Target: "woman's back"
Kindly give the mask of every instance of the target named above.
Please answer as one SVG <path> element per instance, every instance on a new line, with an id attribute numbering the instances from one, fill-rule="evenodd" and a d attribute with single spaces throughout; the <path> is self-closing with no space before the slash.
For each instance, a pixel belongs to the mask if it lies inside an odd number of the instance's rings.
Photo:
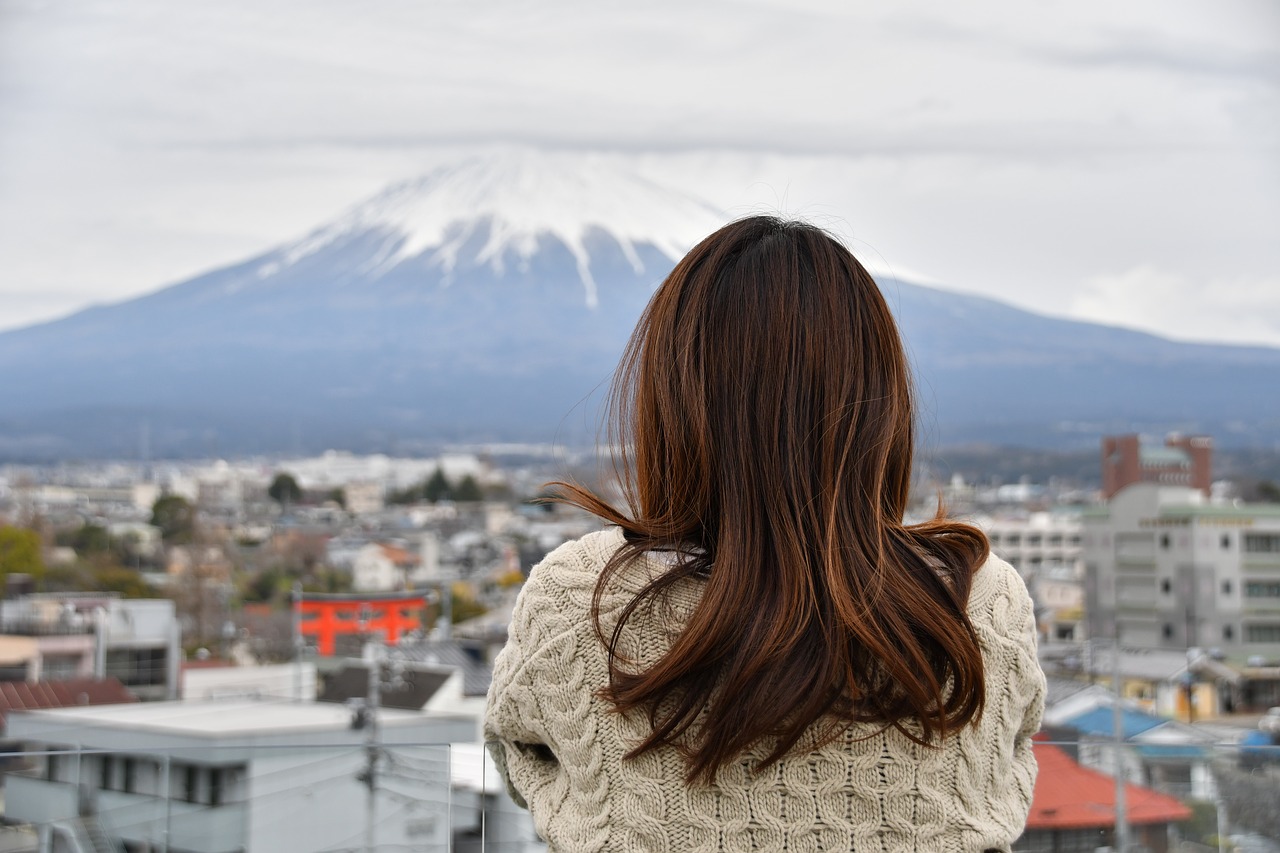
<path id="1" fill-rule="evenodd" d="M 609 678 L 608 657 L 592 623 L 592 601 L 601 568 L 624 543 L 620 530 L 610 529 L 561 546 L 532 572 L 511 623 L 509 644 L 496 661 L 485 732 L 517 801 L 527 801 L 539 833 L 554 851 L 805 851 L 1006 850 L 1023 829 L 1036 774 L 1029 737 L 1039 728 L 1045 681 L 1036 661 L 1031 602 L 1017 573 L 1001 560 L 991 558 L 975 575 L 967 609 L 982 649 L 988 710 L 979 719 L 932 746 L 923 746 L 892 727 L 858 724 L 834 741 L 803 743 L 757 775 L 755 769 L 769 751 L 766 743 L 721 768 L 713 784 L 686 784 L 683 756 L 671 745 L 626 760 L 624 756 L 650 732 L 644 715 L 615 713 L 596 692 Z M 691 576 L 634 614 L 620 637 L 619 651 L 644 666 L 662 658 L 700 598 L 703 581 Z M 605 628 L 653 577 L 669 570 L 672 562 L 660 554 L 648 554 L 617 574 L 600 599 L 600 617 Z"/>
<path id="2" fill-rule="evenodd" d="M 911 489 L 916 414 L 910 367 L 892 313 L 873 279 L 833 237 L 807 224 L 754 216 L 727 225 L 698 244 L 657 289 L 634 333 L 613 382 L 618 472 L 625 512 L 580 485 L 558 483 L 559 499 L 592 512 L 617 529 L 560 548 L 534 573 L 521 596 L 507 647 L 498 660 L 486 726 L 513 784 L 555 850 L 1002 849 L 1017 836 L 1029 806 L 1034 768 L 1029 739 L 1039 722 L 1042 688 L 1026 589 L 1005 563 L 990 559 L 982 531 L 941 515 L 918 525 L 904 520 Z"/>

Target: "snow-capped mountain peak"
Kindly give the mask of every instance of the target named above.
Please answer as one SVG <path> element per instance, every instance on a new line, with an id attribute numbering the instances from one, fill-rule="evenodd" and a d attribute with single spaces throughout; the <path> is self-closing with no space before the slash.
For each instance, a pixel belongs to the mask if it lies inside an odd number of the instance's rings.
<path id="1" fill-rule="evenodd" d="M 486 237 L 473 261 L 490 266 L 500 276 L 511 256 L 525 262 L 537 252 L 541 241 L 550 238 L 561 242 L 573 256 L 590 306 L 596 303 L 595 283 L 591 274 L 588 235 L 600 230 L 615 239 L 636 273 L 645 271 L 637 246 L 647 244 L 675 262 L 698 240 L 724 223 L 725 217 L 710 204 L 679 189 L 661 186 L 619 165 L 616 160 L 599 155 L 545 152 L 517 149 L 479 156 L 392 186 L 280 252 L 258 271 L 263 278 L 344 238 L 371 233 L 381 234 L 383 248 L 370 262 L 369 273 L 376 274 L 423 255 L 447 274 L 460 262 L 459 252 L 479 233 Z"/>

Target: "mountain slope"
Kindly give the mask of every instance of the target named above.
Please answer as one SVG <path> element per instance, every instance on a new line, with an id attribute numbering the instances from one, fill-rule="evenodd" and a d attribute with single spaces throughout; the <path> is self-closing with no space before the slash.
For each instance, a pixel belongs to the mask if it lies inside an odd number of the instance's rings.
<path id="1" fill-rule="evenodd" d="M 430 442 L 511 438 L 587 442 L 595 437 L 598 394 L 652 290 L 688 246 L 723 222 L 713 207 L 590 158 L 519 152 L 477 159 L 395 186 L 292 244 L 128 302 L 90 309 L 55 322 L 0 334 L 0 370 L 6 378 L 0 410 L 0 456 L 133 455 L 140 424 L 147 424 L 155 454 L 251 452 L 332 446 L 410 450 Z M 1093 441 L 1100 430 L 1175 427 L 1227 432 L 1243 443 L 1271 442 L 1280 436 L 1280 401 L 1258 391 L 1274 382 L 1280 350 L 1179 344 L 1136 332 L 1033 315 L 993 301 L 882 278 L 917 363 L 927 432 L 939 441 L 1008 441 L 1046 445 Z"/>

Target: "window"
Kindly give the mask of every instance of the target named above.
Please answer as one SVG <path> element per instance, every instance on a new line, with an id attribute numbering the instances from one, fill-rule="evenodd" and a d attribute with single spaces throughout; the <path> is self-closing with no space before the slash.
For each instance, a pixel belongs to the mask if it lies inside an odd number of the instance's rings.
<path id="1" fill-rule="evenodd" d="M 127 793 L 135 793 L 137 781 L 137 760 L 133 758 L 125 758 L 123 761 L 123 785 L 122 790 Z"/>
<path id="2" fill-rule="evenodd" d="M 1256 624 L 1245 626 L 1245 641 L 1251 643 L 1280 643 L 1280 623 L 1272 624 Z"/>
<path id="3" fill-rule="evenodd" d="M 1280 598 L 1280 581 L 1247 581 L 1244 586 L 1244 593 L 1246 598 Z"/>
<path id="4" fill-rule="evenodd" d="M 1162 631 L 1162 634 L 1165 639 L 1171 639 L 1174 635 L 1174 630 L 1172 625 L 1168 623 L 1164 623 Z"/>
<path id="5" fill-rule="evenodd" d="M 1051 534 L 1048 538 L 1048 544 L 1052 547 L 1058 547 L 1062 545 L 1062 534 Z"/>
<path id="6" fill-rule="evenodd" d="M 1169 534 L 1162 534 L 1160 537 L 1160 547 L 1165 550 L 1169 549 L 1171 544 L 1171 540 Z"/>
<path id="7" fill-rule="evenodd" d="M 1016 533 L 1007 534 L 1006 541 L 1007 546 L 1019 546 L 1021 543 L 1021 535 Z"/>
<path id="8" fill-rule="evenodd" d="M 1233 588 L 1231 580 L 1224 580 L 1221 584 L 1221 590 L 1224 595 L 1228 595 L 1232 594 L 1232 590 Z"/>
<path id="9" fill-rule="evenodd" d="M 99 788 L 103 790 L 113 790 L 114 761 L 112 757 L 108 755 L 102 755 L 99 760 Z"/>
<path id="10" fill-rule="evenodd" d="M 1028 547 L 1036 547 L 1040 546 L 1042 542 L 1042 538 L 1040 534 L 1029 534 L 1027 540 Z"/>
<path id="11" fill-rule="evenodd" d="M 47 654 L 42 657 L 41 666 L 41 680 L 48 681 L 66 680 L 76 678 L 80 672 L 80 657 L 76 655 L 63 655 Z"/>
<path id="12" fill-rule="evenodd" d="M 1231 538 L 1229 534 L 1224 534 L 1221 536 L 1220 543 L 1221 549 L 1225 550 L 1229 550 L 1231 546 Z"/>
<path id="13" fill-rule="evenodd" d="M 126 686 L 134 687 L 165 684 L 167 678 L 166 649 L 158 648 L 126 649 L 109 649 L 106 656 L 105 675 L 118 677 Z"/>
<path id="14" fill-rule="evenodd" d="M 198 802 L 198 781 L 199 777 L 198 768 L 188 764 L 184 769 L 183 778 L 183 794 L 182 799 L 188 802 L 193 803 Z"/>
<path id="15" fill-rule="evenodd" d="M 1165 579 L 1161 581 L 1160 587 L 1163 594 L 1169 594 L 1171 591 L 1171 583 L 1169 579 Z"/>
<path id="16" fill-rule="evenodd" d="M 1227 641 L 1234 641 L 1234 629 L 1232 625 L 1224 625 L 1222 631 L 1223 639 Z"/>
<path id="17" fill-rule="evenodd" d="M 211 768 L 209 772 L 210 780 L 209 801 L 209 805 L 214 806 L 219 806 L 223 803 L 225 777 L 228 771 L 223 768 Z"/>
<path id="18" fill-rule="evenodd" d="M 1247 553 L 1257 553 L 1280 554 L 1280 534 L 1245 533 L 1243 537 L 1244 543 L 1243 550 Z"/>

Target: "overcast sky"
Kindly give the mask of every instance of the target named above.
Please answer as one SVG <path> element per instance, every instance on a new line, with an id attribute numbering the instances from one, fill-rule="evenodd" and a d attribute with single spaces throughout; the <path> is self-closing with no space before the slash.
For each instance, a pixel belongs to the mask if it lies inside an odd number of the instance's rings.
<path id="1" fill-rule="evenodd" d="M 472 0 L 227 0 L 201 4 L 154 0 L 0 0 L 0 330 L 157 289 L 300 235 L 384 186 L 479 148 L 510 143 L 611 152 L 658 180 L 683 186 L 733 214 L 765 209 L 812 217 L 851 238 L 857 251 L 946 287 L 985 294 L 1038 310 L 1147 329 L 1178 338 L 1280 344 L 1280 5 L 1270 0 L 866 2 L 657 0 L 646 3 Z"/>

